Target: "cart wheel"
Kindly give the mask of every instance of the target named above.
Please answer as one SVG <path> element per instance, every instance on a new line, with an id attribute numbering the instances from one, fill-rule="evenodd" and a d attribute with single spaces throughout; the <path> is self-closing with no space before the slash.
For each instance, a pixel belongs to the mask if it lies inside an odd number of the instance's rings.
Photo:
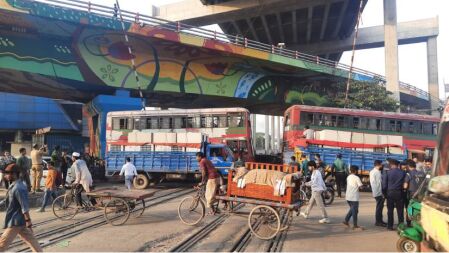
<path id="1" fill-rule="evenodd" d="M 141 205 L 137 205 L 140 203 L 137 201 L 131 201 L 129 205 L 130 207 L 130 211 L 132 219 L 133 218 L 137 218 L 143 215 L 143 214 L 145 210 L 145 201 L 143 200 L 140 201 Z"/>
<path id="2" fill-rule="evenodd" d="M 254 208 L 250 213 L 248 219 L 248 225 L 252 233 L 258 237 L 259 239 L 268 240 L 276 236 L 280 229 L 281 224 L 279 215 L 277 211 L 271 207 L 263 205 L 259 205 Z"/>
<path id="3" fill-rule="evenodd" d="M 193 225 L 197 224 L 202 220 L 205 215 L 205 204 L 198 198 L 192 197 L 194 196 L 190 196 L 183 199 L 178 206 L 178 215 L 182 222 L 187 225 Z"/>
<path id="4" fill-rule="evenodd" d="M 107 221 L 112 225 L 115 226 L 124 224 L 128 219 L 130 215 L 130 209 L 128 204 L 125 200 L 118 198 L 112 198 L 106 205 L 104 209 L 104 216 Z"/>
<path id="5" fill-rule="evenodd" d="M 408 238 L 404 237 L 400 237 L 396 244 L 398 252 L 419 252 L 421 251 L 420 247 L 420 243 L 412 240 Z"/>
<path id="6" fill-rule="evenodd" d="M 69 220 L 73 218 L 78 212 L 78 209 L 73 195 L 67 194 L 66 195 L 62 195 L 56 198 L 53 202 L 52 206 L 52 210 L 55 216 L 60 219 L 63 220 Z"/>

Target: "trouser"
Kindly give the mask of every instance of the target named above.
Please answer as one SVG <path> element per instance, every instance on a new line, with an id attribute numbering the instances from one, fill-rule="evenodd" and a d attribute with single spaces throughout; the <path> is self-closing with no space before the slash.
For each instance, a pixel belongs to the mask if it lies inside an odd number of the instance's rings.
<path id="1" fill-rule="evenodd" d="M 328 216 L 326 211 L 325 208 L 322 197 L 322 192 L 324 191 L 312 191 L 311 197 L 305 213 L 306 215 L 307 216 L 308 216 L 314 205 L 316 201 L 316 203 L 320 209 L 322 213 L 322 217 L 325 218 L 329 217 Z"/>
<path id="2" fill-rule="evenodd" d="M 61 166 L 61 170 L 62 176 L 63 177 L 62 180 L 63 180 L 62 183 L 64 186 L 66 183 L 67 173 L 68 169 L 67 166 Z"/>
<path id="3" fill-rule="evenodd" d="M 30 172 L 28 169 L 25 173 L 24 171 L 23 179 L 24 179 L 27 186 L 27 188 L 30 193 L 31 190 L 31 186 L 32 188 L 31 183 L 30 176 Z"/>
<path id="4" fill-rule="evenodd" d="M 85 191 L 83 185 L 79 184 L 77 184 L 76 189 L 76 194 L 75 199 L 77 206 L 82 206 L 82 192 Z M 96 205 L 97 202 L 96 202 L 95 198 L 91 197 L 89 197 L 89 201 L 90 201 L 92 205 Z"/>
<path id="5" fill-rule="evenodd" d="M 338 172 L 335 174 L 336 180 L 336 181 L 338 197 L 341 197 L 341 191 L 343 186 L 344 186 L 346 178 L 346 174 L 343 172 Z"/>
<path id="6" fill-rule="evenodd" d="M 218 188 L 219 182 L 219 178 L 214 178 L 216 179 L 208 179 L 206 186 L 205 195 L 206 203 L 208 207 L 212 208 L 215 201 L 215 196 Z"/>
<path id="7" fill-rule="evenodd" d="M 384 223 L 383 222 L 383 211 L 385 199 L 383 196 L 377 196 L 376 198 L 375 196 L 376 204 L 375 219 L 375 223 L 378 224 Z"/>
<path id="8" fill-rule="evenodd" d="M 2 172 L 0 172 L 0 186 L 2 182 L 4 182 L 5 188 L 8 189 L 9 187 L 9 183 L 4 177 L 4 173 Z"/>
<path id="9" fill-rule="evenodd" d="M 345 221 L 348 222 L 352 216 L 354 226 L 357 226 L 358 216 L 359 201 L 347 201 L 348 204 L 350 208 L 345 218 Z"/>
<path id="10" fill-rule="evenodd" d="M 45 208 L 47 205 L 50 198 L 51 196 L 53 200 L 57 197 L 56 191 L 53 189 L 46 189 L 45 192 L 42 204 L 41 209 L 45 209 Z"/>
<path id="11" fill-rule="evenodd" d="M 128 190 L 131 190 L 132 183 L 134 176 L 125 176 L 125 184 Z"/>
<path id="12" fill-rule="evenodd" d="M 411 220 L 409 216 L 408 215 L 407 209 L 410 202 L 410 199 L 412 195 L 411 195 L 409 191 L 405 191 L 407 192 L 403 192 L 404 207 L 405 213 L 405 218 L 407 222 L 411 222 Z"/>
<path id="13" fill-rule="evenodd" d="M 394 220 L 394 208 L 396 208 L 398 219 L 398 223 L 403 223 L 404 221 L 404 205 L 402 191 L 400 190 L 389 190 L 387 193 L 387 205 L 388 213 L 387 211 L 388 216 L 388 220 L 387 224 L 388 228 L 393 228 Z"/>
<path id="14" fill-rule="evenodd" d="M 39 189 L 40 189 L 40 184 L 43 174 L 43 165 L 33 165 L 32 168 L 31 174 L 32 178 L 31 187 L 34 192 Z"/>
<path id="15" fill-rule="evenodd" d="M 31 248 L 33 252 L 43 252 L 42 248 L 41 247 L 36 239 L 33 234 L 32 231 L 24 226 L 19 226 L 21 227 L 16 227 L 6 228 L 0 238 L 0 252 L 5 252 L 10 244 L 11 244 L 17 235 L 19 235 L 24 242 Z"/>

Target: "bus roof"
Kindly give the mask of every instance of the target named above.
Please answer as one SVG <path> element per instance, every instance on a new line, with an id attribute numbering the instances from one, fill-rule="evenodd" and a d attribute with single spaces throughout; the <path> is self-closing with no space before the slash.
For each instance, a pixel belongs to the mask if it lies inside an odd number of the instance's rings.
<path id="1" fill-rule="evenodd" d="M 250 112 L 244 108 L 209 108 L 207 109 L 174 109 L 162 110 L 130 111 L 119 111 L 109 112 L 107 115 L 111 117 L 116 116 L 154 116 L 152 115 L 160 116 L 158 115 L 165 116 L 178 115 L 201 114 L 207 114 L 222 113 L 245 112 Z"/>
<path id="2" fill-rule="evenodd" d="M 302 111 L 309 112 L 316 112 L 323 113 L 344 115 L 359 116 L 371 117 L 384 118 L 399 119 L 406 120 L 423 121 L 440 122 L 440 118 L 435 116 L 425 115 L 419 114 L 399 113 L 391 112 L 375 111 L 356 109 L 337 108 L 329 107 L 325 107 L 302 105 L 295 105 L 288 108 L 285 113 L 290 111 L 295 108 L 296 108 Z"/>

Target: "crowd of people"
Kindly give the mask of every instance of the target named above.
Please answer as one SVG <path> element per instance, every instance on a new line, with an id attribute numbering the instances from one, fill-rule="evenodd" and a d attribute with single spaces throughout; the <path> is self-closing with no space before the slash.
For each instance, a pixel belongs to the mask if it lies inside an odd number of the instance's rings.
<path id="1" fill-rule="evenodd" d="M 47 175 L 45 179 L 43 199 L 41 206 L 37 211 L 40 212 L 45 212 L 45 208 L 50 202 L 51 198 L 55 199 L 57 196 L 57 187 L 64 186 L 69 175 L 72 186 L 76 188 L 76 201 L 79 206 L 81 205 L 81 195 L 83 191 L 90 192 L 93 182 L 88 166 L 79 153 L 73 152 L 70 160 L 65 151 L 61 151 L 59 146 L 55 147 L 51 154 L 51 161 L 44 163 L 43 156 L 48 153 L 46 144 L 40 147 L 34 144 L 29 159 L 25 148 L 19 148 L 20 155 L 17 159 L 11 156 L 10 152 L 4 152 L 4 156 L 0 157 L 0 169 L 1 173 L 0 178 L 4 183 L 7 190 L 6 197 L 2 204 L 6 205 L 6 213 L 5 217 L 4 230 L 0 238 L 0 252 L 5 251 L 18 234 L 34 252 L 41 252 L 42 249 L 33 234 L 32 225 L 29 209 L 29 194 L 36 194 L 36 192 L 43 192 L 41 188 L 41 182 L 45 165 L 47 166 Z M 96 205 L 95 200 L 91 199 L 92 204 Z"/>
<path id="2" fill-rule="evenodd" d="M 423 162 L 419 162 L 417 158 L 409 159 L 401 162 L 393 159 L 388 159 L 385 161 L 376 160 L 370 173 L 369 177 L 372 194 L 376 202 L 374 226 L 386 227 L 389 230 L 394 230 L 394 209 L 397 213 L 398 223 L 406 223 L 409 227 L 411 223 L 410 218 L 404 213 L 412 196 L 416 193 L 420 185 L 425 179 L 426 175 L 430 173 L 432 168 L 432 159 L 427 159 Z M 322 219 L 319 220 L 320 223 L 329 223 L 329 218 L 322 200 L 321 193 L 326 190 L 325 183 L 326 176 L 333 176 L 337 190 L 337 196 L 342 198 L 342 190 L 346 187 L 345 198 L 349 206 L 349 210 L 343 221 L 344 225 L 349 226 L 349 222 L 352 217 L 353 223 L 353 229 L 362 230 L 364 229 L 358 225 L 359 193 L 363 186 L 359 174 L 359 170 L 358 166 L 352 165 L 348 167 L 342 158 L 342 154 L 337 154 L 336 158 L 332 164 L 328 166 L 322 161 L 319 154 L 314 154 L 314 160 L 309 161 L 306 155 L 302 154 L 298 162 L 295 156 L 292 156 L 289 165 L 298 167 L 299 174 L 307 178 L 306 185 L 311 188 L 312 194 L 307 207 L 305 211 L 300 213 L 304 218 L 308 218 L 310 212 L 315 204 L 318 206 L 322 214 Z M 387 209 L 387 223 L 383 218 L 383 212 L 386 201 Z M 325 174 L 326 168 L 329 168 L 328 174 Z"/>

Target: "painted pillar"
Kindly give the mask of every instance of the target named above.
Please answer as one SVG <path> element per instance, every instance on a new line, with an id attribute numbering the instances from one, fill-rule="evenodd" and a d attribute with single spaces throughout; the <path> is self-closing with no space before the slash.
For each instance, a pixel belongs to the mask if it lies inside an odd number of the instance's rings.
<path id="1" fill-rule="evenodd" d="M 400 102 L 399 85 L 399 77 L 398 54 L 397 24 L 396 0 L 383 0 L 384 14 L 384 29 L 385 51 L 385 65 L 386 87 L 387 90 L 393 93 L 392 97 L 398 101 L 398 104 Z"/>
<path id="2" fill-rule="evenodd" d="M 270 128 L 271 132 L 270 137 L 270 144 L 271 142 L 270 149 L 271 153 L 274 153 L 275 151 L 275 128 L 274 124 L 275 120 L 274 121 L 275 116 L 270 116 Z"/>
<path id="3" fill-rule="evenodd" d="M 89 153 L 101 158 L 105 158 L 106 146 L 106 121 L 107 113 L 112 111 L 131 110 L 140 110 L 142 107 L 141 98 L 131 98 L 129 92 L 130 91 L 121 91 L 117 91 L 115 96 L 105 95 L 100 95 L 96 97 L 90 102 L 83 106 L 83 112 L 87 117 L 88 121 L 89 135 L 90 138 Z"/>
<path id="4" fill-rule="evenodd" d="M 439 104 L 439 96 L 438 69 L 437 46 L 437 37 L 429 37 L 427 43 L 427 60 L 428 82 L 428 91 L 431 97 L 430 98 L 431 107 L 432 111 L 432 115 L 438 116 L 440 115 L 437 109 L 440 105 Z"/>
<path id="5" fill-rule="evenodd" d="M 265 145 L 264 144 L 265 154 L 267 154 L 269 150 L 270 139 L 269 138 L 269 116 L 267 115 L 265 115 L 265 135 L 264 139 Z"/>

